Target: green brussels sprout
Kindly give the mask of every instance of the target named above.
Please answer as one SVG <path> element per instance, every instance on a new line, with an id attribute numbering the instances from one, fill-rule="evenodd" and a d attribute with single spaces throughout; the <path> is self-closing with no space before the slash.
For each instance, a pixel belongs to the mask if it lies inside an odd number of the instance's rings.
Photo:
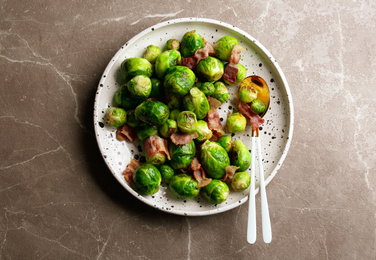
<path id="1" fill-rule="evenodd" d="M 152 157 L 149 157 L 147 153 L 145 153 L 146 164 L 147 163 L 151 164 L 157 167 L 161 166 L 162 165 L 166 162 L 166 154 L 162 152 L 158 152 L 154 154 L 153 155 Z"/>
<path id="2" fill-rule="evenodd" d="M 135 57 L 136 58 L 129 58 L 124 60 L 121 64 L 120 69 L 120 73 L 123 78 L 123 79 L 128 80 L 138 75 L 143 75 L 150 78 L 153 73 L 153 69 L 152 65 L 147 59 Z"/>
<path id="3" fill-rule="evenodd" d="M 136 134 L 138 138 L 141 142 L 143 142 L 150 136 L 154 135 L 158 135 L 159 134 L 158 129 L 158 127 L 154 125 L 150 125 L 145 123 L 141 123 L 136 129 Z"/>
<path id="4" fill-rule="evenodd" d="M 161 174 L 162 178 L 162 180 L 168 184 L 169 184 L 171 179 L 174 175 L 174 170 L 171 166 L 164 164 L 159 167 L 159 170 Z"/>
<path id="5" fill-rule="evenodd" d="M 201 189 L 201 194 L 210 202 L 214 204 L 219 204 L 224 202 L 227 198 L 230 192 L 229 188 L 226 183 L 220 180 L 213 179 L 210 183 L 210 184 L 206 186 Z"/>
<path id="6" fill-rule="evenodd" d="M 211 96 L 215 91 L 214 84 L 210 82 L 206 82 L 202 83 L 203 82 L 198 82 L 194 85 L 198 88 L 207 96 Z"/>
<path id="7" fill-rule="evenodd" d="M 196 151 L 196 147 L 194 141 L 190 141 L 192 142 L 182 145 L 177 145 L 171 142 L 169 145 L 169 153 L 171 158 L 170 163 L 171 167 L 176 170 L 180 169 L 185 170 L 189 167 L 191 162 L 195 156 Z"/>
<path id="8" fill-rule="evenodd" d="M 142 164 L 142 165 L 138 167 L 136 171 L 134 172 L 133 177 L 134 184 L 136 188 L 141 194 L 146 195 L 151 195 L 157 192 L 158 192 L 161 181 L 161 175 L 159 171 L 154 165 L 148 164 Z"/>
<path id="9" fill-rule="evenodd" d="M 229 36 L 225 36 L 221 38 L 214 44 L 214 46 L 215 56 L 221 60 L 225 61 L 229 61 L 231 54 L 231 52 L 235 44 L 239 44 L 238 40 L 236 38 Z"/>
<path id="10" fill-rule="evenodd" d="M 136 107 L 135 112 L 136 118 L 144 122 L 155 125 L 160 125 L 164 124 L 167 120 L 169 116 L 169 109 L 163 102 L 152 100 L 146 100 Z"/>
<path id="11" fill-rule="evenodd" d="M 238 70 L 236 77 L 236 83 L 234 84 L 237 84 L 243 81 L 247 74 L 247 69 L 241 64 L 239 63 L 235 66 L 237 66 Z M 229 85 L 233 85 L 233 83 L 230 83 L 228 80 L 224 79 L 224 82 Z M 225 70 L 228 65 L 227 63 L 225 66 Z"/>
<path id="12" fill-rule="evenodd" d="M 209 56 L 207 58 L 200 60 L 198 64 L 195 69 L 196 73 L 198 77 L 199 78 L 204 81 L 214 82 L 218 80 L 223 76 L 224 72 L 224 66 L 222 62 L 218 59 L 214 57 Z"/>
<path id="13" fill-rule="evenodd" d="M 161 53 L 156 60 L 155 65 L 155 73 L 158 78 L 163 79 L 165 75 L 165 74 L 170 67 L 173 67 L 180 64 L 181 62 L 181 56 L 179 51 L 173 50 L 168 50 Z"/>
<path id="14" fill-rule="evenodd" d="M 212 137 L 213 133 L 212 132 L 208 127 L 208 126 L 207 122 L 202 120 L 198 120 L 197 123 L 197 128 L 196 132 L 198 133 L 198 137 L 195 140 L 198 142 L 202 142 L 208 140 Z"/>
<path id="15" fill-rule="evenodd" d="M 176 39 L 169 39 L 166 43 L 166 49 L 169 50 L 179 50 L 180 46 L 180 42 Z"/>
<path id="16" fill-rule="evenodd" d="M 183 103 L 185 110 L 194 112 L 196 115 L 197 119 L 204 119 L 209 111 L 210 110 L 210 106 L 208 101 L 204 93 L 196 87 L 194 87 L 188 92 L 190 93 L 183 98 Z"/>
<path id="17" fill-rule="evenodd" d="M 193 86 L 194 86 L 196 77 L 193 71 L 187 67 L 183 66 L 174 66 L 169 69 L 166 73 L 164 80 L 164 86 L 165 92 L 170 94 L 171 95 L 182 96 L 186 95 Z"/>
<path id="18" fill-rule="evenodd" d="M 180 132 L 188 134 L 189 133 L 191 133 L 197 130 L 197 119 L 195 113 L 194 113 L 190 111 L 183 111 L 181 112 L 180 112 L 177 118 L 177 125 Z"/>
<path id="19" fill-rule="evenodd" d="M 150 78 L 152 86 L 150 96 L 149 94 L 149 98 L 154 98 L 160 101 L 164 100 L 163 99 L 164 93 L 163 89 L 163 85 L 160 79 L 156 78 Z"/>
<path id="20" fill-rule="evenodd" d="M 237 113 L 233 113 L 230 117 L 227 118 L 226 123 L 226 127 L 229 133 L 239 133 L 244 131 L 246 127 L 247 121 L 243 114 L 236 112 Z"/>
<path id="21" fill-rule="evenodd" d="M 195 30 L 185 33 L 181 41 L 180 48 L 181 55 L 186 58 L 193 56 L 195 53 L 195 51 L 204 47 L 204 41 L 202 37 Z"/>
<path id="22" fill-rule="evenodd" d="M 165 102 L 170 110 L 176 109 L 180 109 L 181 105 L 181 101 L 182 97 L 180 96 L 174 96 L 166 95 Z"/>
<path id="23" fill-rule="evenodd" d="M 253 100 L 250 107 L 252 112 L 257 113 L 255 114 L 260 114 L 264 112 L 266 108 L 265 104 L 261 101 L 257 99 Z"/>
<path id="24" fill-rule="evenodd" d="M 221 178 L 225 175 L 226 171 L 226 166 L 230 166 L 230 161 L 229 156 L 223 147 L 218 144 L 219 143 L 209 141 L 205 141 L 201 148 L 201 163 L 206 173 L 211 177 L 217 179 Z"/>
<path id="25" fill-rule="evenodd" d="M 222 82 L 219 81 L 214 84 L 215 90 L 215 91 L 212 95 L 212 97 L 216 98 L 218 100 L 222 103 L 226 102 L 230 97 L 230 95 L 226 86 L 223 82 Z"/>
<path id="26" fill-rule="evenodd" d="M 143 75 L 137 75 L 128 81 L 127 86 L 128 89 L 132 96 L 133 97 L 141 99 L 145 99 L 148 98 L 151 92 L 152 88 L 151 79 Z"/>
<path id="27" fill-rule="evenodd" d="M 200 191 L 200 188 L 197 188 L 198 182 L 190 175 L 189 175 L 182 173 L 183 174 L 174 175 L 170 180 L 169 187 L 173 194 L 179 199 L 184 200 L 188 200 L 192 199 L 198 195 Z"/>
<path id="28" fill-rule="evenodd" d="M 249 103 L 256 99 L 258 94 L 257 90 L 250 85 L 246 84 L 241 84 L 240 88 L 239 86 L 238 96 L 241 101 L 245 103 Z"/>
<path id="29" fill-rule="evenodd" d="M 164 124 L 159 127 L 159 131 L 162 137 L 169 138 L 172 134 L 177 132 L 177 130 L 178 130 L 176 121 L 172 119 L 167 119 L 167 120 Z"/>
<path id="30" fill-rule="evenodd" d="M 161 53 L 161 49 L 157 46 L 153 45 L 148 45 L 143 55 L 143 58 L 147 59 L 151 64 L 154 64 L 157 58 Z"/>
<path id="31" fill-rule="evenodd" d="M 139 126 L 140 123 L 141 122 L 137 120 L 135 114 L 135 110 L 133 109 L 127 111 L 127 124 L 132 127 L 136 127 Z"/>
<path id="32" fill-rule="evenodd" d="M 113 102 L 114 106 L 119 107 L 120 107 L 126 110 L 131 109 L 133 109 L 139 105 L 142 101 L 142 99 L 136 98 L 131 96 L 131 94 L 128 89 L 127 85 L 125 84 L 118 88 L 116 92 L 113 97 Z"/>
<path id="33" fill-rule="evenodd" d="M 231 181 L 231 186 L 234 191 L 242 191 L 248 188 L 250 184 L 250 179 L 251 179 L 250 175 L 246 172 L 236 172 L 233 177 Z"/>
<path id="34" fill-rule="evenodd" d="M 235 140 L 233 143 L 232 151 L 230 153 L 231 165 L 233 165 L 239 167 L 238 171 L 246 171 L 249 167 L 251 163 L 251 156 L 248 149 L 246 145 L 239 140 Z"/>
<path id="35" fill-rule="evenodd" d="M 106 114 L 106 123 L 112 125 L 110 126 L 119 127 L 123 125 L 127 122 L 127 113 L 124 109 L 116 107 L 111 107 L 107 109 Z"/>
<path id="36" fill-rule="evenodd" d="M 170 111 L 169 119 L 171 119 L 177 121 L 177 118 L 181 111 L 178 109 L 174 109 Z"/>
<path id="37" fill-rule="evenodd" d="M 222 136 L 218 138 L 217 143 L 225 149 L 228 154 L 231 151 L 232 147 L 232 140 L 231 136 L 227 135 L 222 135 Z"/>

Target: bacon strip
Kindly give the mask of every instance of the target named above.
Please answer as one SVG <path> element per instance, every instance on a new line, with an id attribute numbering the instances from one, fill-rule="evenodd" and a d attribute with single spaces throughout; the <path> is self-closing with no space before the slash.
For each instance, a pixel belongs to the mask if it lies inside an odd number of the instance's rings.
<path id="1" fill-rule="evenodd" d="M 220 117 L 216 109 L 210 109 L 207 115 L 208 128 L 213 132 L 213 135 L 211 139 L 209 140 L 213 141 L 217 141 L 219 137 L 220 137 L 225 134 L 223 127 L 220 120 Z"/>
<path id="2" fill-rule="evenodd" d="M 192 57 L 188 57 L 188 58 L 183 57 L 181 58 L 182 64 L 180 65 L 185 66 L 192 70 L 197 66 L 198 62 L 197 58 L 193 56 Z"/>
<path id="3" fill-rule="evenodd" d="M 215 52 L 214 53 L 214 49 L 212 45 L 204 39 L 204 47 L 195 51 L 194 55 L 191 57 L 186 58 L 182 57 L 182 66 L 185 66 L 193 70 L 198 64 L 200 60 L 207 58 L 209 55 L 213 56 Z"/>
<path id="4" fill-rule="evenodd" d="M 249 118 L 252 126 L 252 130 L 255 131 L 257 131 L 260 125 L 261 125 L 265 122 L 264 121 L 258 114 L 252 112 L 249 105 L 248 104 L 243 102 L 240 99 L 239 101 L 239 108 L 240 112 Z"/>
<path id="5" fill-rule="evenodd" d="M 247 50 L 246 49 L 246 48 L 240 45 L 236 44 L 235 44 L 231 52 L 231 55 L 229 61 L 230 64 L 238 64 L 240 60 L 241 56 L 240 55 L 241 51 Z"/>
<path id="6" fill-rule="evenodd" d="M 229 63 L 226 68 L 223 75 L 223 78 L 230 82 L 230 83 L 235 84 L 236 84 L 236 80 L 238 71 L 238 66 L 237 64 Z"/>
<path id="7" fill-rule="evenodd" d="M 153 156 L 158 153 L 164 153 L 170 161 L 170 155 L 168 151 L 168 142 L 167 140 L 155 135 L 151 135 L 153 136 L 149 136 L 145 141 L 145 150 L 149 158 Z"/>
<path id="8" fill-rule="evenodd" d="M 206 186 L 210 184 L 212 180 L 211 178 L 207 178 L 205 174 L 205 172 L 201 166 L 201 165 L 196 157 L 191 161 L 190 167 L 193 171 L 193 175 L 196 180 L 198 183 L 197 188 L 205 187 Z"/>
<path id="9" fill-rule="evenodd" d="M 124 177 L 129 183 L 133 183 L 133 176 L 134 172 L 138 169 L 139 166 L 141 166 L 141 163 L 134 159 L 132 159 L 130 163 L 123 172 Z"/>
<path id="10" fill-rule="evenodd" d="M 191 141 L 199 136 L 197 132 L 196 131 L 188 134 L 177 133 L 173 133 L 170 137 L 172 142 L 177 145 L 183 145 L 191 142 Z"/>
<path id="11" fill-rule="evenodd" d="M 211 109 L 215 109 L 221 106 L 222 104 L 219 100 L 210 96 L 207 96 L 208 101 Z"/>
<path id="12" fill-rule="evenodd" d="M 226 166 L 226 173 L 222 180 L 222 181 L 226 181 L 227 180 L 231 181 L 235 173 L 240 167 L 229 165 L 230 166 Z"/>
<path id="13" fill-rule="evenodd" d="M 137 137 L 136 133 L 134 129 L 135 128 L 133 128 L 127 124 L 126 124 L 122 126 L 117 128 L 116 134 L 116 138 L 120 141 L 123 141 L 128 140 L 131 142 L 133 142 Z"/>

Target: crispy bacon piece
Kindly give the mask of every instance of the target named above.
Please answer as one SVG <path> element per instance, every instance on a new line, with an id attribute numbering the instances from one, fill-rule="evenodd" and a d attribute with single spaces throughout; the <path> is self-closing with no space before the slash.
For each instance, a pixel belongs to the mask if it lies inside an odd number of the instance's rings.
<path id="1" fill-rule="evenodd" d="M 137 137 L 136 133 L 134 129 L 135 128 L 133 128 L 127 124 L 126 124 L 122 126 L 117 128 L 116 134 L 116 138 L 120 141 L 123 141 L 128 140 L 131 142 L 133 142 Z"/>
<path id="2" fill-rule="evenodd" d="M 207 118 L 208 127 L 213 133 L 213 134 L 212 138 L 209 140 L 213 141 L 217 141 L 219 137 L 220 137 L 225 134 L 223 127 L 221 123 L 219 115 L 216 109 L 210 109 L 208 113 Z"/>
<path id="3" fill-rule="evenodd" d="M 183 57 L 181 58 L 182 64 L 180 65 L 185 66 L 192 70 L 197 66 L 198 62 L 197 58 L 193 56 L 194 57 L 189 57 L 187 58 Z"/>
<path id="4" fill-rule="evenodd" d="M 235 173 L 240 167 L 229 165 L 230 166 L 226 166 L 226 173 L 224 177 L 223 176 L 222 181 L 226 181 L 227 180 L 231 181 Z"/>
<path id="5" fill-rule="evenodd" d="M 252 130 L 254 131 L 258 131 L 259 126 L 264 123 L 264 121 L 259 115 L 252 112 L 249 105 L 248 104 L 243 102 L 240 99 L 239 102 L 239 108 L 240 112 L 249 118 L 252 126 Z"/>
<path id="6" fill-rule="evenodd" d="M 234 64 L 238 64 L 240 60 L 241 56 L 240 55 L 241 51 L 247 50 L 246 49 L 246 48 L 240 45 L 236 44 L 235 44 L 231 52 L 231 55 L 229 61 L 230 65 L 231 63 Z"/>
<path id="7" fill-rule="evenodd" d="M 236 80 L 238 71 L 238 66 L 237 64 L 229 63 L 226 68 L 223 75 L 223 78 L 230 82 L 230 83 L 235 84 L 236 84 Z"/>
<path id="8" fill-rule="evenodd" d="M 158 153 L 164 153 L 170 161 L 170 158 L 171 160 L 168 150 L 168 144 L 167 140 L 155 135 L 151 135 L 153 136 L 149 136 L 145 141 L 145 150 L 149 158 L 153 156 Z"/>
<path id="9" fill-rule="evenodd" d="M 206 186 L 210 184 L 212 180 L 211 178 L 207 178 L 204 170 L 196 157 L 191 161 L 190 167 L 193 172 L 193 175 L 196 180 L 198 183 L 197 188 L 205 187 Z"/>
<path id="10" fill-rule="evenodd" d="M 124 177 L 128 182 L 133 183 L 133 175 L 135 171 L 136 171 L 139 166 L 141 166 L 141 163 L 134 159 L 131 160 L 131 161 L 123 172 Z"/>
<path id="11" fill-rule="evenodd" d="M 191 142 L 191 141 L 199 136 L 197 132 L 196 131 L 189 134 L 175 133 L 173 133 L 170 137 L 172 142 L 177 145 L 183 145 Z"/>
<path id="12" fill-rule="evenodd" d="M 214 55 L 214 49 L 212 45 L 204 39 L 204 47 L 195 51 L 194 55 L 191 57 L 186 57 L 188 58 L 182 57 L 182 66 L 185 66 L 193 70 L 198 64 L 200 60 L 207 58 L 210 55 Z"/>

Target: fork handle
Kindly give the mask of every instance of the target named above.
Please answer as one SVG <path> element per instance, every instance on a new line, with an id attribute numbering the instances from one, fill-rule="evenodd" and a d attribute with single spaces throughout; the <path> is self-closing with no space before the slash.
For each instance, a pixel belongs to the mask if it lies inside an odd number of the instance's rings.
<path id="1" fill-rule="evenodd" d="M 255 138 L 256 137 L 252 136 L 251 145 L 251 180 L 249 196 L 249 205 L 248 214 L 247 235 L 247 239 L 248 243 L 253 244 L 255 243 L 256 239 L 256 213 L 255 192 Z"/>

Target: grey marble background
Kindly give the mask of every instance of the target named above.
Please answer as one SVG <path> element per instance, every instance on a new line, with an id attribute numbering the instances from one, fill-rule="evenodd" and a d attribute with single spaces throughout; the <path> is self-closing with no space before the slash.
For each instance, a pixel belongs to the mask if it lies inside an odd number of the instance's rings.
<path id="1" fill-rule="evenodd" d="M 371 0 L 329 1 L 257 0 L 248 2 L 236 0 L 220 1 L 10 1 L 0 0 L 0 76 L 1 80 L 0 115 L 0 259 L 279 259 L 376 259 L 376 185 L 375 166 L 376 138 L 375 133 L 376 85 L 376 2 Z M 92 117 L 95 92 L 101 75 L 110 59 L 122 45 L 140 31 L 159 22 L 175 18 L 195 16 L 214 19 L 232 24 L 250 34 L 263 44 L 278 61 L 290 85 L 295 107 L 295 125 L 292 145 L 283 166 L 267 188 L 273 232 L 272 244 L 263 244 L 260 227 L 256 244 L 250 246 L 246 241 L 247 204 L 230 211 L 206 217 L 182 217 L 160 212 L 142 203 L 125 191 L 108 170 L 98 150 L 94 134 Z M 260 196 L 256 200 L 260 206 Z"/>

